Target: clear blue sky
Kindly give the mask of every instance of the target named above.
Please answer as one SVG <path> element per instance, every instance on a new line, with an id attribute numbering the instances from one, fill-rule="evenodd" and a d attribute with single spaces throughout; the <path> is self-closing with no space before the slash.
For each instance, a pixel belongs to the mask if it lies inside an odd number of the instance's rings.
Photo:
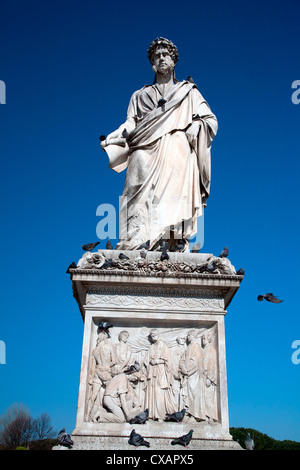
<path id="1" fill-rule="evenodd" d="M 299 234 L 300 106 L 292 103 L 292 81 L 299 79 L 299 18 L 297 2 L 218 1 L 210 2 L 113 1 L 11 1 L 1 5 L 0 32 L 1 53 L 0 77 L 6 84 L 6 105 L 0 105 L 1 205 L 1 298 L 0 339 L 5 342 L 7 350 L 6 364 L 0 365 L 0 415 L 14 402 L 23 402 L 35 417 L 46 411 L 58 431 L 64 426 L 70 434 L 75 426 L 83 331 L 83 325 L 78 307 L 72 295 L 71 281 L 65 272 L 68 265 L 82 256 L 81 244 L 96 241 L 97 207 L 103 203 L 118 204 L 125 177 L 109 170 L 105 153 L 99 149 L 99 135 L 109 133 L 123 122 L 131 93 L 154 79 L 147 57 L 147 47 L 158 36 L 168 37 L 177 45 L 180 54 L 175 76 L 180 80 L 191 75 L 218 118 L 219 132 L 213 144 L 211 195 L 205 215 L 205 243 L 203 251 L 217 255 L 225 245 L 229 246 L 231 263 L 237 268 L 244 267 L 246 275 L 225 319 L 230 426 L 253 427 L 275 438 L 300 440 L 300 366 L 292 363 L 292 342 L 300 338 L 299 306 Z M 257 294 L 272 292 L 285 300 L 280 306 L 256 301 Z"/>

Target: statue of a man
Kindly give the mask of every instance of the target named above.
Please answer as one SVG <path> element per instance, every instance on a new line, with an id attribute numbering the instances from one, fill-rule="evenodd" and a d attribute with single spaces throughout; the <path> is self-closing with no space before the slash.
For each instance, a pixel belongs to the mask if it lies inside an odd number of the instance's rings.
<path id="1" fill-rule="evenodd" d="M 202 215 L 203 208 L 209 195 L 211 174 L 210 157 L 211 143 L 217 132 L 217 120 L 192 80 L 176 81 L 174 70 L 178 59 L 178 48 L 170 41 L 164 38 L 157 38 L 150 44 L 148 55 L 155 74 L 154 84 L 143 87 L 132 95 L 128 109 L 126 122 L 115 131 L 108 135 L 101 145 L 107 151 L 110 161 L 110 167 L 119 172 L 127 168 L 126 180 L 121 202 L 119 242 L 115 249 L 138 249 L 142 243 L 149 241 L 150 250 L 158 249 L 161 239 L 168 240 L 170 251 L 174 250 L 178 240 L 184 240 L 184 251 L 189 249 L 189 241 L 197 232 L 197 218 Z M 123 142 L 123 148 L 112 144 Z M 119 152 L 110 150 L 119 148 Z"/>

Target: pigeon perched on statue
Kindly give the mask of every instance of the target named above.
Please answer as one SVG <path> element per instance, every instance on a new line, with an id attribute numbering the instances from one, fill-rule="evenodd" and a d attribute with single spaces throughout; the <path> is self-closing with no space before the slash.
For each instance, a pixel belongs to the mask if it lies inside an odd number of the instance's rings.
<path id="1" fill-rule="evenodd" d="M 185 247 L 185 241 L 181 239 L 182 240 L 179 240 L 175 247 L 175 251 L 180 252 L 184 251 Z"/>
<path id="2" fill-rule="evenodd" d="M 119 254 L 119 259 L 122 260 L 129 260 L 129 257 L 122 253 Z"/>
<path id="3" fill-rule="evenodd" d="M 146 242 L 141 244 L 138 248 L 138 250 L 143 250 L 141 249 L 149 250 L 150 242 L 150 240 L 149 240 Z"/>
<path id="4" fill-rule="evenodd" d="M 169 256 L 167 252 L 165 251 L 163 251 L 160 258 L 161 261 L 168 260 L 169 258 Z"/>
<path id="5" fill-rule="evenodd" d="M 96 246 L 100 244 L 100 242 L 94 242 L 96 243 L 91 243 L 83 245 L 82 244 L 82 249 L 85 251 L 89 251 L 89 252 L 93 250 Z"/>
<path id="6" fill-rule="evenodd" d="M 104 332 L 108 335 L 109 339 L 110 337 L 109 329 L 113 327 L 114 326 L 106 321 L 103 320 L 99 323 L 98 328 L 98 335 L 100 332 Z"/>
<path id="7" fill-rule="evenodd" d="M 192 253 L 199 253 L 199 252 L 201 249 L 201 244 L 200 242 L 198 243 L 194 245 L 193 245 L 192 249 Z"/>
<path id="8" fill-rule="evenodd" d="M 258 295 L 257 300 L 259 301 L 263 301 L 264 299 L 268 301 L 269 302 L 276 303 L 280 303 L 284 301 L 279 299 L 278 299 L 276 295 L 275 297 L 272 293 L 268 293 L 263 295 Z"/>
<path id="9" fill-rule="evenodd" d="M 144 410 L 146 411 L 141 412 L 129 421 L 130 424 L 145 424 L 146 420 L 148 419 L 149 413 L 149 409 Z"/>
<path id="10" fill-rule="evenodd" d="M 106 250 L 113 250 L 113 246 L 109 238 L 106 244 Z"/>
<path id="11" fill-rule="evenodd" d="M 171 445 L 181 445 L 185 447 L 187 447 L 189 444 L 192 438 L 193 430 L 190 430 L 188 434 L 183 435 L 178 438 L 175 439 L 171 441 Z"/>
<path id="12" fill-rule="evenodd" d="M 135 429 L 133 429 L 130 435 L 128 442 L 129 444 L 134 446 L 136 447 L 143 446 L 150 447 L 150 443 L 144 439 L 141 435 L 135 432 Z"/>
<path id="13" fill-rule="evenodd" d="M 220 258 L 227 257 L 229 255 L 229 251 L 228 247 L 224 247 L 224 248 L 220 254 L 219 256 Z"/>
<path id="14" fill-rule="evenodd" d="M 244 276 L 245 272 L 243 268 L 240 268 L 236 273 L 236 275 L 240 275 Z"/>
<path id="15" fill-rule="evenodd" d="M 59 433 L 57 438 L 59 442 L 62 446 L 70 448 L 73 444 L 73 442 L 69 434 L 67 433 L 66 432 L 64 427 Z"/>
<path id="16" fill-rule="evenodd" d="M 72 262 L 69 266 L 66 272 L 66 273 L 70 273 L 70 271 L 68 270 L 72 269 L 76 269 L 77 267 L 76 263 L 74 262 Z"/>
<path id="17" fill-rule="evenodd" d="M 185 408 L 180 411 L 172 413 L 167 413 L 165 419 L 165 421 L 175 421 L 181 423 L 185 415 L 186 409 L 185 411 Z"/>

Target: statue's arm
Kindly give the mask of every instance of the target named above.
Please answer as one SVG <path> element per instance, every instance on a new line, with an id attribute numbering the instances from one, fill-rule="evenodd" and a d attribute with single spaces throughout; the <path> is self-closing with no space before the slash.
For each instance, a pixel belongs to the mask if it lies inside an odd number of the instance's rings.
<path id="1" fill-rule="evenodd" d="M 135 118 L 131 117 L 128 117 L 125 122 L 119 126 L 119 128 L 108 135 L 106 139 L 105 144 L 108 145 L 110 140 L 115 139 L 122 138 L 123 136 L 123 132 L 126 130 L 129 136 L 134 129 L 135 129 L 136 125 L 136 123 Z"/>

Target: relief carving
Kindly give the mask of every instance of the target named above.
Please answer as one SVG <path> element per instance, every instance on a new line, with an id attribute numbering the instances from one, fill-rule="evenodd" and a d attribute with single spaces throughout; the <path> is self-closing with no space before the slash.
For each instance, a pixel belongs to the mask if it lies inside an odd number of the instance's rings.
<path id="1" fill-rule="evenodd" d="M 141 412 L 147 410 L 149 420 L 161 422 L 167 419 L 168 415 L 185 409 L 183 422 L 218 421 L 218 369 L 216 343 L 216 326 L 194 328 L 152 329 L 146 327 L 122 329 L 115 326 L 112 336 L 106 331 L 100 331 L 97 336 L 95 347 L 92 351 L 89 375 L 86 420 L 94 422 L 106 422 L 117 423 L 128 422 Z"/>

